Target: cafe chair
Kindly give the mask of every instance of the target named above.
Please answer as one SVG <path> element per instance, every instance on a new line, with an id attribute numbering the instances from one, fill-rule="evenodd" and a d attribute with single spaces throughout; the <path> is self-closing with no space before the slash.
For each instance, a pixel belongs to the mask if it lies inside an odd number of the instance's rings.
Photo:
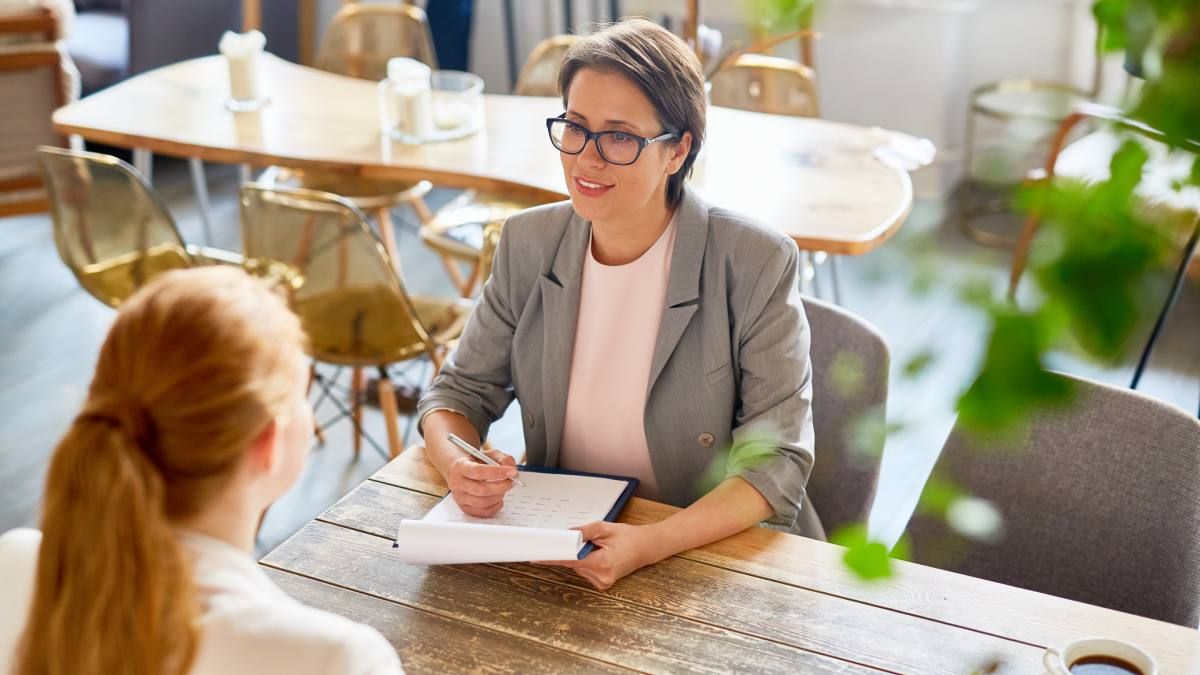
<path id="1" fill-rule="evenodd" d="M 423 242 L 440 256 L 449 277 L 463 298 L 471 298 L 490 273 L 491 259 L 501 227 L 508 217 L 530 206 L 526 203 L 507 199 L 500 195 L 481 195 L 475 191 L 467 191 L 442 208 L 434 218 L 420 228 L 420 235 Z M 467 265 L 467 272 L 464 276 L 461 266 Z"/>
<path id="2" fill-rule="evenodd" d="M 1073 400 L 1061 406 L 1037 405 L 1028 415 L 1025 429 L 1012 431 L 1011 438 L 982 438 L 956 425 L 944 446 L 935 471 L 974 496 L 993 502 L 1003 516 L 1002 531 L 991 543 L 966 539 L 948 528 L 944 518 L 919 514 L 908 526 L 914 562 L 1193 628 L 1200 624 L 1200 421 L 1174 406 L 1139 393 L 1062 374 L 1053 375 L 1073 387 Z"/>
<path id="3" fill-rule="evenodd" d="M 808 117 L 820 117 L 820 109 L 815 71 L 811 67 L 789 59 L 755 53 L 743 53 L 718 66 L 709 81 L 711 101 L 713 105 L 762 113 Z M 829 259 L 834 303 L 841 304 L 840 274 L 837 257 L 821 252 L 813 252 L 805 256 L 811 259 L 811 272 L 815 291 L 820 289 L 819 265 L 825 260 Z M 804 273 L 806 277 L 810 274 L 807 268 Z"/>
<path id="4" fill-rule="evenodd" d="M 309 340 L 309 353 L 316 361 L 353 369 L 349 410 L 335 397 L 326 395 L 343 413 L 323 427 L 347 415 L 354 426 L 354 450 L 357 457 L 363 436 L 385 456 L 395 457 L 403 450 L 394 386 L 387 368 L 391 365 L 428 356 L 437 372 L 449 348 L 459 336 L 470 311 L 470 302 L 410 295 L 382 243 L 355 204 L 338 195 L 302 189 L 269 188 L 248 183 L 241 188 L 240 203 L 247 270 L 280 282 L 287 292 L 290 306 L 299 317 Z M 377 388 L 388 436 L 388 453 L 362 432 L 363 369 L 376 368 L 379 374 Z M 331 383 L 319 374 L 315 377 L 328 395 Z"/>
<path id="5" fill-rule="evenodd" d="M 835 305 L 807 296 L 802 299 L 811 332 L 810 358 L 813 374 L 813 417 L 816 443 L 814 464 L 807 488 L 807 493 L 826 533 L 831 534 L 843 526 L 866 522 L 874 498 L 883 450 L 890 361 L 888 345 L 878 330 L 859 317 Z M 862 433 L 865 429 L 878 429 L 878 434 Z"/>
<path id="6" fill-rule="evenodd" d="M 436 68 L 436 59 L 427 17 L 421 8 L 411 5 L 354 4 L 346 4 L 334 17 L 320 48 L 316 64 L 319 69 L 350 77 L 377 81 L 387 78 L 387 60 L 398 57 L 410 57 Z M 255 182 L 271 188 L 299 188 L 336 194 L 348 199 L 358 208 L 377 217 L 384 244 L 391 260 L 399 261 L 391 212 L 392 208 L 408 205 L 421 223 L 429 222 L 433 216 L 424 199 L 433 186 L 426 180 L 411 181 L 362 178 L 351 173 L 320 169 L 298 169 L 273 166 L 261 174 Z"/>
<path id="7" fill-rule="evenodd" d="M 365 213 L 372 213 L 376 216 L 383 243 L 392 261 L 398 261 L 398 251 L 391 211 L 394 207 L 406 205 L 412 208 L 421 222 L 426 223 L 433 219 L 433 214 L 423 199 L 433 189 L 430 181 L 420 180 L 415 182 L 365 178 L 348 172 L 318 169 L 291 169 L 273 165 L 259 175 L 255 182 L 267 188 L 299 188 L 335 194 L 348 200 Z"/>
<path id="8" fill-rule="evenodd" d="M 410 4 L 377 4 L 351 3 L 342 7 L 333 18 L 319 50 L 316 66 L 320 69 L 352 77 L 377 81 L 387 78 L 387 63 L 391 58 L 406 57 L 414 59 L 436 69 L 437 65 L 432 36 L 426 14 L 421 8 Z"/>
<path id="9" fill-rule="evenodd" d="M 567 50 L 581 39 L 578 35 L 556 35 L 543 40 L 536 45 L 523 66 L 514 88 L 514 94 L 524 96 L 543 96 L 550 97 L 559 96 L 558 82 L 561 64 Z"/>
<path id="10" fill-rule="evenodd" d="M 136 290 L 158 275 L 169 270 L 211 264 L 242 264 L 241 256 L 232 252 L 186 244 L 168 210 L 146 179 L 127 163 L 107 155 L 43 146 L 37 149 L 48 193 L 55 243 L 61 258 L 85 290 L 109 306 L 117 307 Z"/>
<path id="11" fill-rule="evenodd" d="M 805 117 L 820 117 L 815 71 L 807 66 L 792 60 L 760 54 L 742 54 L 713 74 L 711 78 L 711 103 L 715 105 L 757 112 Z"/>
<path id="12" fill-rule="evenodd" d="M 48 8 L 39 7 L 11 14 L 0 11 L 0 120 L 4 131 L 0 136 L 0 216 L 42 212 L 48 209 L 47 196 L 36 154 L 38 145 L 68 146 L 67 139 L 52 128 L 51 117 L 54 110 L 78 98 L 79 73 L 61 42 L 63 18 Z"/>

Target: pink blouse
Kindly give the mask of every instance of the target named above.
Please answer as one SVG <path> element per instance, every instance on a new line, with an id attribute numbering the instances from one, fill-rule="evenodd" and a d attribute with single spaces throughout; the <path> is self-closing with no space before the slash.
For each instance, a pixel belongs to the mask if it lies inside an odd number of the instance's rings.
<path id="1" fill-rule="evenodd" d="M 590 241 L 582 271 L 582 282 L 559 463 L 565 469 L 631 476 L 640 480 L 637 496 L 658 500 L 659 489 L 651 462 L 644 424 L 644 412 L 652 359 L 665 301 L 676 228 L 674 217 L 662 235 L 641 257 L 625 265 L 611 266 L 596 262 Z"/>

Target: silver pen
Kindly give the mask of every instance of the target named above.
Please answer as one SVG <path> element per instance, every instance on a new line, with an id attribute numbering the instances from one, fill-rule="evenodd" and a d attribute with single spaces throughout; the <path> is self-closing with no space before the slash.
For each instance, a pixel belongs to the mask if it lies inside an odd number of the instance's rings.
<path id="1" fill-rule="evenodd" d="M 503 466 L 481 451 L 454 434 L 449 432 L 447 439 L 457 447 L 476 459 L 486 464 L 494 466 Z M 519 486 L 525 487 L 525 484 L 518 478 L 514 477 L 509 479 Z"/>

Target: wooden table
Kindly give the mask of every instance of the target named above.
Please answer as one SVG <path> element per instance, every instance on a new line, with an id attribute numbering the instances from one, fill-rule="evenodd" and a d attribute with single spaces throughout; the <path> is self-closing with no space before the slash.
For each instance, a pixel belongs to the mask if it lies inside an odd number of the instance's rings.
<path id="1" fill-rule="evenodd" d="M 1190 673 L 1200 666 L 1200 634 L 1193 630 L 913 564 L 898 563 L 894 579 L 870 584 L 853 578 L 841 564 L 841 547 L 756 527 L 722 541 L 674 557 L 629 576 L 604 593 L 594 590 L 575 575 L 557 568 L 521 564 L 420 567 L 397 562 L 390 547 L 400 519 L 421 517 L 446 490 L 420 448 L 411 448 L 263 559 L 262 566 L 283 589 L 303 602 L 373 625 L 394 644 L 410 673 L 486 670 L 498 672 L 656 672 L 855 673 L 884 672 L 965 674 L 999 660 L 1001 673 L 1039 673 L 1043 648 L 1096 634 L 1133 641 L 1155 655 L 1162 673 Z M 665 518 L 676 508 L 635 498 L 622 515 L 623 523 L 649 523 Z"/>
<path id="2" fill-rule="evenodd" d="M 557 152 L 549 143 L 543 120 L 562 111 L 559 99 L 485 95 L 486 127 L 482 133 L 457 141 L 412 147 L 385 139 L 380 133 L 375 83 L 299 66 L 268 55 L 261 64 L 272 101 L 258 113 L 231 113 L 224 108 L 229 83 L 222 57 L 205 57 L 147 72 L 58 110 L 53 116 L 56 130 L 106 144 L 219 162 L 339 169 L 371 177 L 405 180 L 426 179 L 445 186 L 498 190 L 527 199 L 558 200 L 567 196 Z M 912 206 L 912 185 L 906 170 L 893 161 L 875 157 L 881 147 L 909 147 L 919 140 L 895 132 L 818 120 L 752 113 L 715 107 L 709 111 L 708 142 L 691 182 L 710 202 L 749 214 L 793 237 L 802 248 L 840 254 L 862 254 L 880 245 L 898 229 Z"/>

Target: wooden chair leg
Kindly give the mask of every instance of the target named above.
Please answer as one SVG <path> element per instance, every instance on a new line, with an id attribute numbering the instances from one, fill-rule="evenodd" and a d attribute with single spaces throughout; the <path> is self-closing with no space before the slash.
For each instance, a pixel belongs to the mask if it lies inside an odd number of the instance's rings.
<path id="1" fill-rule="evenodd" d="M 325 444 L 325 438 L 318 421 L 314 418 L 314 434 L 321 446 Z M 316 372 L 315 363 L 310 365 L 310 375 L 306 391 L 306 395 L 310 394 L 312 385 L 316 378 Z"/>
<path id="2" fill-rule="evenodd" d="M 482 269 L 482 265 L 480 261 L 476 261 L 471 268 L 471 272 L 469 276 L 462 287 L 460 287 L 462 297 L 469 300 L 473 295 L 477 284 L 481 276 Z"/>
<path id="3" fill-rule="evenodd" d="M 422 197 L 416 197 L 411 200 L 410 204 L 422 224 L 427 224 L 434 219 L 434 215 Z"/>
<path id="4" fill-rule="evenodd" d="M 467 297 L 465 294 L 470 290 L 465 288 L 466 282 L 463 277 L 461 270 L 459 269 L 457 261 L 448 256 L 442 255 L 440 257 L 444 267 L 453 284 L 463 297 Z"/>
<path id="5" fill-rule="evenodd" d="M 364 389 L 364 374 L 361 368 L 355 366 L 353 370 L 350 395 L 351 399 L 351 408 L 354 425 L 352 430 L 353 436 L 353 446 L 354 456 L 356 461 L 360 454 L 362 438 L 360 432 L 362 421 L 362 393 Z"/>
<path id="6" fill-rule="evenodd" d="M 394 268 L 399 275 L 400 267 L 397 243 L 395 237 L 394 227 L 390 213 L 390 207 L 385 206 L 378 209 L 379 226 L 385 250 L 391 259 Z"/>
<path id="7" fill-rule="evenodd" d="M 388 377 L 380 377 L 377 383 L 379 400 L 382 413 L 384 417 L 388 438 L 390 457 L 395 458 L 403 451 L 398 425 L 398 409 L 393 384 Z"/>

